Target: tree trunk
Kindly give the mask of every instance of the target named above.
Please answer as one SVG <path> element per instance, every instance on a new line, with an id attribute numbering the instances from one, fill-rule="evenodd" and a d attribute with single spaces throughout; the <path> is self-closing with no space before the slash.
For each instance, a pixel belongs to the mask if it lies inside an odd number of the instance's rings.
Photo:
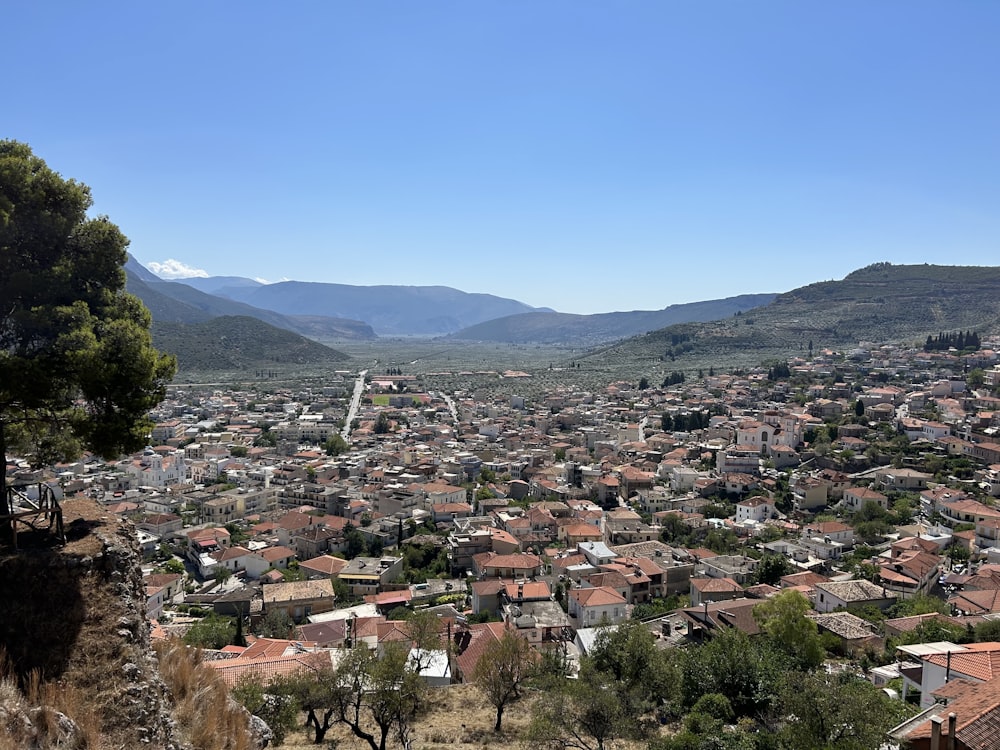
<path id="1" fill-rule="evenodd" d="M 496 718 L 494 730 L 497 734 L 501 731 L 502 715 L 503 715 L 504 707 L 501 705 L 497 707 Z"/>
<path id="2" fill-rule="evenodd" d="M 309 710 L 306 726 L 312 726 L 314 730 L 314 744 L 321 744 L 323 741 L 332 724 L 333 709 L 327 710 L 324 714 L 324 718 L 321 724 L 313 708 Z"/>
<path id="3" fill-rule="evenodd" d="M 11 504 L 8 501 L 8 491 L 6 475 L 6 445 L 5 422 L 0 418 L 0 459 L 2 459 L 3 466 L 0 472 L 0 501 L 2 509 L 2 513 L 9 516 L 12 512 Z M 11 518 L 0 526 L 0 534 L 9 535 L 12 544 L 14 540 L 14 520 Z"/>

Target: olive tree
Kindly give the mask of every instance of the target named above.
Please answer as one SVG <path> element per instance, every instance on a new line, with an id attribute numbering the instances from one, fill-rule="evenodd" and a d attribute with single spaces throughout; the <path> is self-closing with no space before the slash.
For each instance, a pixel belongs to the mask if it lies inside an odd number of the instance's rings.
<path id="1" fill-rule="evenodd" d="M 496 710 L 494 732 L 501 732 L 503 714 L 508 705 L 519 698 L 522 685 L 533 673 L 537 662 L 536 653 L 527 640 L 511 631 L 505 631 L 499 640 L 493 641 L 486 646 L 473 672 L 473 680 L 479 689 Z"/>

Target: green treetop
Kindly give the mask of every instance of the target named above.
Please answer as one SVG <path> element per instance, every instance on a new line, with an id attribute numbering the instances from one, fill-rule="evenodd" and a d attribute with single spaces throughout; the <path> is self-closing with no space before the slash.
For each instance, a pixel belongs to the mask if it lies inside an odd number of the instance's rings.
<path id="1" fill-rule="evenodd" d="M 149 313 L 137 298 L 125 292 L 126 238 L 108 218 L 86 216 L 92 202 L 88 187 L 55 173 L 23 143 L 0 140 L 0 452 L 19 451 L 38 466 L 76 456 L 85 448 L 107 458 L 140 448 L 146 443 L 151 425 L 146 415 L 163 397 L 176 368 L 174 358 L 160 353 L 151 345 Z M 0 475 L 0 497 L 6 497 L 6 479 Z"/>

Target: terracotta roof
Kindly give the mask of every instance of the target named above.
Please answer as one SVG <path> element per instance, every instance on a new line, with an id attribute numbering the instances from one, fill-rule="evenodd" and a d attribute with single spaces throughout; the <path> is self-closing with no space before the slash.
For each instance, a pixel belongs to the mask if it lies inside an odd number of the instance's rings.
<path id="1" fill-rule="evenodd" d="M 829 582 L 829 578 L 820 574 L 810 571 L 803 572 L 786 575 L 780 578 L 780 582 L 783 587 L 789 587 L 806 586 L 811 588 L 820 583 L 824 583 Z"/>
<path id="2" fill-rule="evenodd" d="M 394 591 L 387 591 L 365 596 L 364 602 L 384 607 L 390 605 L 406 605 L 412 600 L 412 592 L 408 589 Z"/>
<path id="3" fill-rule="evenodd" d="M 347 561 L 330 555 L 323 555 L 300 562 L 300 568 L 304 568 L 327 575 L 335 575 L 347 565 Z"/>
<path id="4" fill-rule="evenodd" d="M 960 741 L 964 747 L 974 750 L 991 750 L 997 746 L 996 739 L 1000 734 L 1000 677 L 982 683 L 974 684 L 959 680 L 954 683 L 959 688 L 953 696 L 952 689 L 948 690 L 949 703 L 936 714 L 946 720 L 941 724 L 942 732 L 941 747 L 947 746 L 948 728 L 947 713 L 955 713 L 957 719 L 956 728 L 956 739 Z M 928 740 L 931 735 L 932 722 L 929 718 L 897 736 L 897 738 L 912 741 Z"/>
<path id="5" fill-rule="evenodd" d="M 457 663 L 460 676 L 463 681 L 471 681 L 476 665 L 488 646 L 492 643 L 500 640 L 506 628 L 505 624 L 501 622 L 493 622 L 470 625 L 467 629 L 458 629 L 453 636 Z"/>
<path id="6" fill-rule="evenodd" d="M 623 604 L 627 601 L 621 594 L 613 589 L 606 587 L 595 587 L 591 588 L 580 588 L 574 589 L 569 592 L 570 597 L 576 600 L 582 607 L 603 606 L 617 604 Z"/>
<path id="7" fill-rule="evenodd" d="M 506 597 L 512 601 L 521 600 L 539 600 L 550 599 L 551 593 L 548 584 L 544 581 L 530 582 L 518 583 L 512 582 L 504 585 Z"/>
<path id="8" fill-rule="evenodd" d="M 225 549 L 219 554 L 213 556 L 217 561 L 222 562 L 227 560 L 236 559 L 250 554 L 250 550 L 238 546 Z"/>
<path id="9" fill-rule="evenodd" d="M 501 579 L 486 579 L 488 580 L 474 581 L 471 584 L 472 591 L 479 596 L 484 596 L 497 595 L 504 589 L 504 585 Z"/>
<path id="10" fill-rule="evenodd" d="M 314 642 L 321 645 L 343 642 L 346 636 L 346 620 L 332 620 L 327 622 L 303 624 L 297 627 L 295 632 L 301 639 Z"/>
<path id="11" fill-rule="evenodd" d="M 270 563 L 295 556 L 295 551 L 285 546 L 277 546 L 275 547 L 269 547 L 259 551 L 258 555 L 266 561 Z"/>
<path id="12" fill-rule="evenodd" d="M 891 592 L 887 592 L 881 587 L 864 579 L 856 579 L 845 581 L 835 582 L 833 581 L 817 584 L 816 588 L 824 591 L 848 603 L 890 598 L 894 596 Z"/>
<path id="13" fill-rule="evenodd" d="M 985 614 L 1000 611 L 1000 590 L 985 590 L 981 591 L 966 591 L 947 599 L 948 604 L 966 614 Z"/>
<path id="14" fill-rule="evenodd" d="M 246 659 L 253 659 L 268 658 L 298 654 L 307 649 L 315 649 L 315 643 L 305 643 L 285 639 L 263 638 L 256 638 L 248 646 L 240 651 L 240 657 Z"/>
<path id="15" fill-rule="evenodd" d="M 704 625 L 707 610 L 709 630 L 722 626 L 735 627 L 749 635 L 755 635 L 760 632 L 760 628 L 753 616 L 753 608 L 761 601 L 753 599 L 736 599 L 719 602 L 709 603 L 704 605 L 681 610 L 683 616 L 697 624 Z"/>
<path id="16" fill-rule="evenodd" d="M 523 569 L 532 569 L 541 565 L 541 560 L 537 556 L 529 554 L 498 554 L 490 552 L 477 554 L 473 558 L 481 568 L 487 567 L 500 568 Z"/>
<path id="17" fill-rule="evenodd" d="M 165 587 L 176 581 L 181 579 L 181 574 L 165 573 L 153 573 L 142 577 L 146 585 L 158 587 Z"/>
<path id="18" fill-rule="evenodd" d="M 409 625 L 404 621 L 388 620 L 376 624 L 376 634 L 378 643 L 390 641 L 397 641 L 404 642 L 410 640 Z"/>
<path id="19" fill-rule="evenodd" d="M 278 676 L 290 674 L 306 669 L 315 671 L 331 668 L 338 650 L 324 650 L 317 652 L 257 659 L 237 658 L 206 661 L 205 664 L 217 670 L 228 686 L 235 686 L 246 676 L 251 675 L 265 683 Z"/>
<path id="20" fill-rule="evenodd" d="M 1000 675 L 1000 643 L 992 642 L 967 644 L 966 650 L 952 652 L 949 659 L 947 654 L 930 654 L 924 660 L 942 667 L 950 667 L 952 674 L 961 674 L 984 682 Z"/>
<path id="21" fill-rule="evenodd" d="M 732 579 L 727 577 L 721 578 L 690 578 L 690 585 L 701 593 L 718 593 L 740 591 L 742 590 L 742 586 Z"/>

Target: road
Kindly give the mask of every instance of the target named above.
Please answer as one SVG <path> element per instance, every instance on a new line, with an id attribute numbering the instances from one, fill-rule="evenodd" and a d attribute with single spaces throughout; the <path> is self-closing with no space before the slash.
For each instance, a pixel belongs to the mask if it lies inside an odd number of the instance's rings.
<path id="1" fill-rule="evenodd" d="M 345 440 L 349 440 L 351 429 L 351 425 L 359 409 L 360 403 L 365 387 L 365 380 L 368 370 L 362 370 L 358 374 L 350 406 L 346 418 L 344 427 L 342 430 L 341 435 Z"/>
<path id="2" fill-rule="evenodd" d="M 447 393 L 441 392 L 440 395 L 445 402 L 452 416 L 453 422 L 457 425 L 459 421 L 458 419 L 457 410 L 453 401 L 451 397 Z"/>

